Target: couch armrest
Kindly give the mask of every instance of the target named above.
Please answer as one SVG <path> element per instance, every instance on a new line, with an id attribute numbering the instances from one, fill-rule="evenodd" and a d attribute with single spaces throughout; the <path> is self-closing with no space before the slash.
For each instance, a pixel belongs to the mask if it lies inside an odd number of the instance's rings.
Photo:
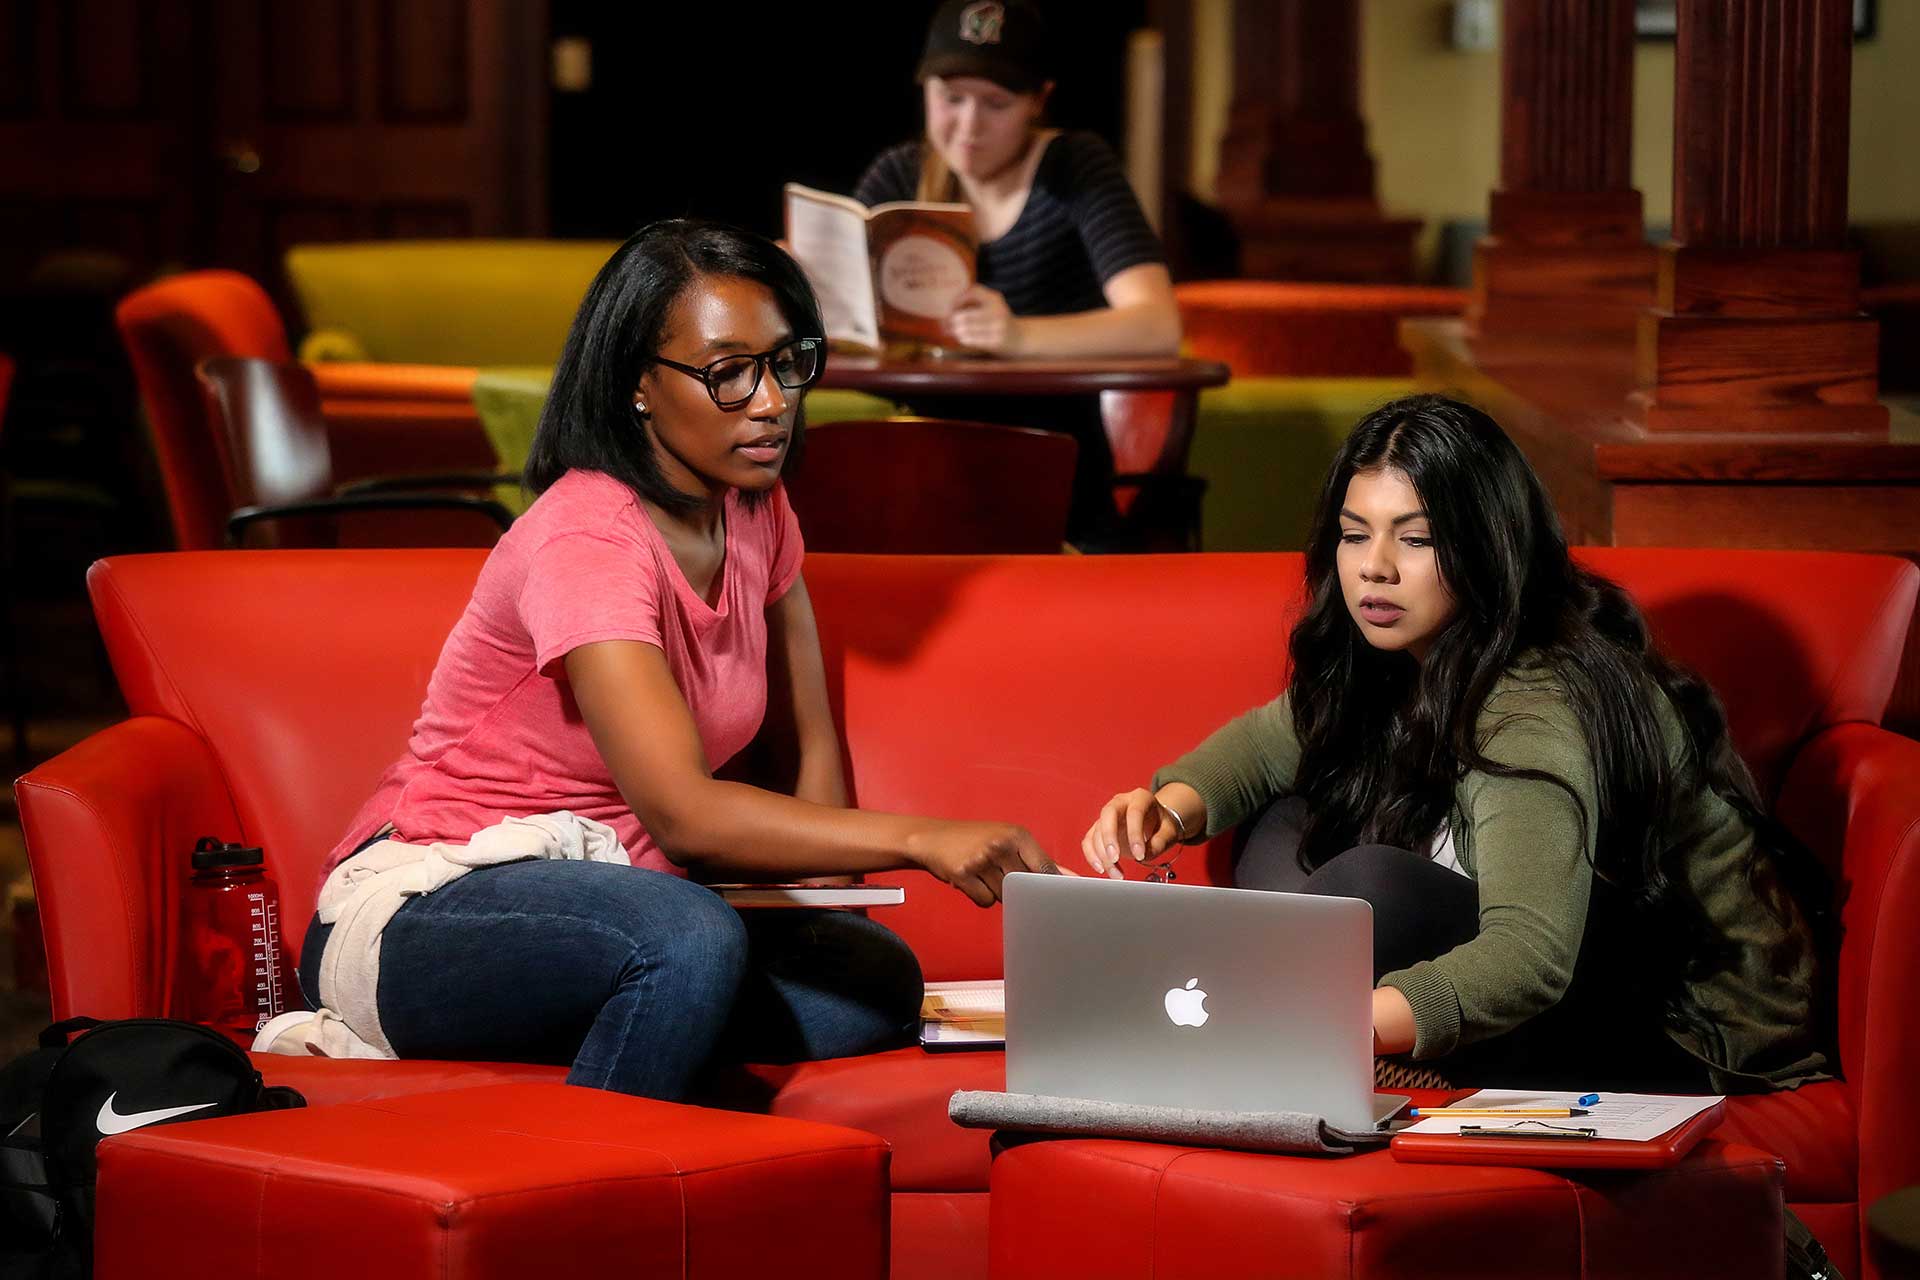
<path id="1" fill-rule="evenodd" d="M 174 919 L 193 844 L 203 834 L 235 839 L 243 833 L 225 780 L 207 742 L 177 721 L 139 716 L 97 733 L 17 780 L 15 789 L 47 945 L 54 1017 L 86 1015 L 104 1019 L 165 1014 Z"/>
<path id="2" fill-rule="evenodd" d="M 1777 811 L 1786 824 L 1834 868 L 1842 929 L 1838 1013 L 1841 1061 L 1858 1119 L 1861 1166 L 1858 1192 L 1863 1205 L 1892 1190 L 1920 1181 L 1920 1050 L 1920 929 L 1920 768 L 1920 743 L 1867 724 L 1838 725 L 1817 735 L 1795 757 L 1781 792 Z"/>

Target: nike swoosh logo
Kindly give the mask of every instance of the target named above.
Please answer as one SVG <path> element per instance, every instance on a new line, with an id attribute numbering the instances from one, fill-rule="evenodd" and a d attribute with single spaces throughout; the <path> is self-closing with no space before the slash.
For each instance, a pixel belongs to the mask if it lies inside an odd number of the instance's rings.
<path id="1" fill-rule="evenodd" d="M 129 1114 L 120 1114 L 112 1108 L 117 1091 L 103 1103 L 96 1119 L 96 1128 L 104 1136 L 127 1132 L 178 1116 L 216 1106 L 217 1102 L 212 1102 L 151 1110 Z"/>

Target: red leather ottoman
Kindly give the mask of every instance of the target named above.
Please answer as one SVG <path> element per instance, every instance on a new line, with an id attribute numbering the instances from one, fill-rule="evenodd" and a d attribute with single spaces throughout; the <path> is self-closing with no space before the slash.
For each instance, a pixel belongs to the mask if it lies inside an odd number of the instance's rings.
<path id="1" fill-rule="evenodd" d="M 888 1150 L 882 1139 L 838 1127 L 656 1102 L 561 1084 L 510 1084 L 162 1126 L 108 1139 L 99 1148 L 95 1275 L 102 1280 L 211 1276 L 306 1280 L 417 1278 L 476 1280 L 560 1273 L 707 1280 L 723 1277 L 886 1277 L 888 1250 Z"/>
<path id="2" fill-rule="evenodd" d="M 1124 1141 L 1072 1139 L 1013 1145 L 996 1156 L 991 1174 L 991 1274 L 994 1279 L 1219 1280 L 1294 1277 L 1528 1278 L 1534 1280 L 1673 1277 L 1769 1280 L 1783 1275 L 1782 1170 L 1777 1158 L 1754 1149 L 1706 1140 L 1672 1170 L 1563 1174 L 1529 1169 L 1397 1163 L 1386 1151 L 1341 1158 L 1266 1155 Z"/>

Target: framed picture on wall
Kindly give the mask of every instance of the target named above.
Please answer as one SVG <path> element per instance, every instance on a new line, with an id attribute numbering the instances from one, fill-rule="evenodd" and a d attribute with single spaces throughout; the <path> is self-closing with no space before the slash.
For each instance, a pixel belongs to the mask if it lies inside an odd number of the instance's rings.
<path id="1" fill-rule="evenodd" d="M 1635 29 L 1637 37 L 1653 39 L 1673 39 L 1676 33 L 1678 0 L 1635 0 Z M 1855 40 L 1871 38 L 1875 33 L 1877 0 L 1853 0 Z"/>

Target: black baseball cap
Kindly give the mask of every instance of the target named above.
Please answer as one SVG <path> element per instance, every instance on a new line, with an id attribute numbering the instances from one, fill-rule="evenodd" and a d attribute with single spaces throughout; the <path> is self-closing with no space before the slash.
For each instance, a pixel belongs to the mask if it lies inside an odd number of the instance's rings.
<path id="1" fill-rule="evenodd" d="M 1045 23 L 1036 6 L 1023 0 L 945 0 L 934 16 L 916 78 L 970 76 L 987 79 L 1016 92 L 1035 92 L 1049 79 Z"/>

